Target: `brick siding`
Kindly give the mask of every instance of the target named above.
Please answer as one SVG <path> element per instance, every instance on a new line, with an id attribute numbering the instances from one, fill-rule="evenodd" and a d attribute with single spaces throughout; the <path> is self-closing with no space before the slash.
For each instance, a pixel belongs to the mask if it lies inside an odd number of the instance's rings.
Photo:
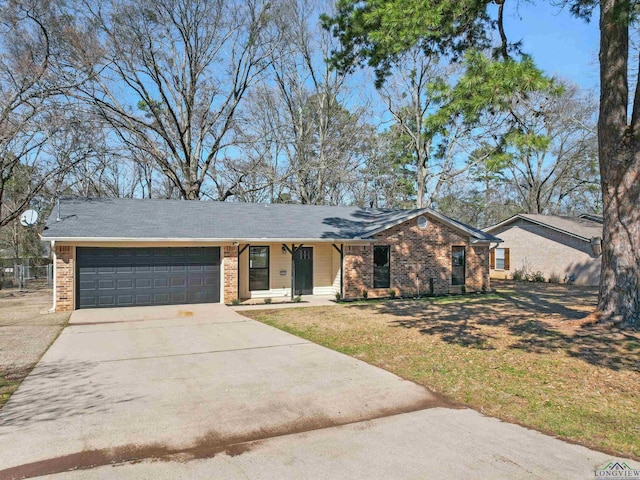
<path id="1" fill-rule="evenodd" d="M 417 225 L 417 220 L 414 218 L 391 228 L 375 236 L 375 243 L 367 246 L 353 246 L 345 248 L 345 299 L 362 297 L 363 290 L 367 290 L 368 296 L 372 298 L 389 295 L 390 289 L 394 289 L 397 295 L 411 295 L 433 293 L 437 295 L 460 291 L 463 289 L 451 285 L 451 252 L 453 246 L 466 246 L 466 271 L 465 288 L 467 292 L 487 290 L 490 288 L 489 272 L 489 246 L 471 246 L 468 237 L 435 220 L 429 219 L 426 229 L 420 229 Z M 390 246 L 390 288 L 373 289 L 373 255 L 374 245 Z"/>
<path id="2" fill-rule="evenodd" d="M 228 304 L 234 300 L 239 298 L 238 295 L 238 250 L 237 246 L 224 246 L 224 252 L 223 267 L 224 271 L 223 275 L 224 279 L 224 302 Z"/>
<path id="3" fill-rule="evenodd" d="M 55 249 L 56 255 L 56 273 L 55 277 L 56 287 L 56 312 L 65 312 L 73 310 L 74 302 L 74 248 L 71 246 L 64 246 L 56 245 Z"/>

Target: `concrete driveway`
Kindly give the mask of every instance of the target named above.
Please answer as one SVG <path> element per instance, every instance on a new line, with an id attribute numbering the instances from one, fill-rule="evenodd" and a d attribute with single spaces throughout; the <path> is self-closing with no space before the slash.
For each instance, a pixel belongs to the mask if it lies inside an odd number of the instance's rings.
<path id="1" fill-rule="evenodd" d="M 221 305 L 201 305 L 76 311 L 71 322 L 0 413 L 0 479 L 30 477 L 51 474 L 56 478 L 338 478 L 479 478 L 592 478 L 594 467 L 609 460 L 609 456 L 486 417 L 470 410 L 449 408 L 428 390 L 380 369 L 248 319 Z"/>

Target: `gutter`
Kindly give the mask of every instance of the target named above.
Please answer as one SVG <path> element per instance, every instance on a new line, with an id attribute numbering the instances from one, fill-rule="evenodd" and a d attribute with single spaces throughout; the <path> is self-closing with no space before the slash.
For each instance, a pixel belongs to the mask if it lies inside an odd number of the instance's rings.
<path id="1" fill-rule="evenodd" d="M 371 243 L 374 239 L 353 238 L 355 239 L 333 238 L 269 238 L 265 237 L 255 238 L 189 238 L 181 237 L 177 238 L 155 237 L 52 237 L 40 236 L 43 241 L 76 243 L 81 242 L 131 242 L 135 243 L 148 242 L 161 242 L 184 243 L 202 242 L 211 243 L 263 243 L 267 242 L 272 243 L 285 243 L 293 241 L 297 243 L 344 243 L 367 244 Z"/>

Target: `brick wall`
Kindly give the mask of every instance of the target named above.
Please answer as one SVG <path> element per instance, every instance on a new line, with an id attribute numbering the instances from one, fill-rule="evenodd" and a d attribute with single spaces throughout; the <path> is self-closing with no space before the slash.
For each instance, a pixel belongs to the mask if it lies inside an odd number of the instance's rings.
<path id="1" fill-rule="evenodd" d="M 72 246 L 62 246 L 56 245 L 55 249 L 56 255 L 56 273 L 55 277 L 56 311 L 61 312 L 72 311 L 74 304 L 74 250 Z"/>
<path id="2" fill-rule="evenodd" d="M 237 246 L 224 246 L 223 272 L 224 282 L 224 302 L 228 304 L 238 298 L 238 251 Z"/>
<path id="3" fill-rule="evenodd" d="M 446 225 L 430 219 L 425 229 L 418 228 L 416 219 L 410 219 L 375 236 L 375 241 L 372 245 L 345 247 L 345 298 L 362 297 L 362 290 L 367 290 L 369 297 L 388 296 L 390 289 L 373 289 L 373 253 L 374 245 L 387 245 L 391 247 L 390 283 L 397 295 L 410 295 L 430 293 L 433 287 L 433 294 L 443 294 L 462 290 L 451 285 L 451 246 L 466 246 L 466 272 L 465 287 L 467 291 L 481 291 L 490 288 L 489 271 L 489 246 L 473 246 L 469 244 L 468 237 L 461 234 Z"/>

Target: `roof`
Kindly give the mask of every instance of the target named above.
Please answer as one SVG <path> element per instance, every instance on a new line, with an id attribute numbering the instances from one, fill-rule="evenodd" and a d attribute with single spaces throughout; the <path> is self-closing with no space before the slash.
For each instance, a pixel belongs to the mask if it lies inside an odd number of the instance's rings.
<path id="1" fill-rule="evenodd" d="M 603 224 L 603 216 L 601 215 L 589 213 L 586 213 L 579 215 L 579 218 L 583 218 L 588 220 L 602 224 Z"/>
<path id="2" fill-rule="evenodd" d="M 583 216 L 579 217 L 559 216 L 536 214 L 518 214 L 483 230 L 490 233 L 519 219 L 520 219 L 558 231 L 585 241 L 589 241 L 595 237 L 602 237 L 602 223 Z"/>
<path id="3" fill-rule="evenodd" d="M 42 236 L 43 240 L 73 241 L 170 240 L 213 240 L 224 241 L 247 240 L 289 240 L 344 241 L 365 239 L 385 229 L 422 214 L 441 221 L 456 229 L 469 235 L 472 241 L 488 242 L 500 241 L 490 234 L 453 220 L 429 209 L 400 210 L 366 209 L 358 207 L 199 201 L 144 199 L 127 199 L 67 197 L 60 199 L 60 221 L 56 221 L 57 213 L 55 208 L 47 221 Z"/>

